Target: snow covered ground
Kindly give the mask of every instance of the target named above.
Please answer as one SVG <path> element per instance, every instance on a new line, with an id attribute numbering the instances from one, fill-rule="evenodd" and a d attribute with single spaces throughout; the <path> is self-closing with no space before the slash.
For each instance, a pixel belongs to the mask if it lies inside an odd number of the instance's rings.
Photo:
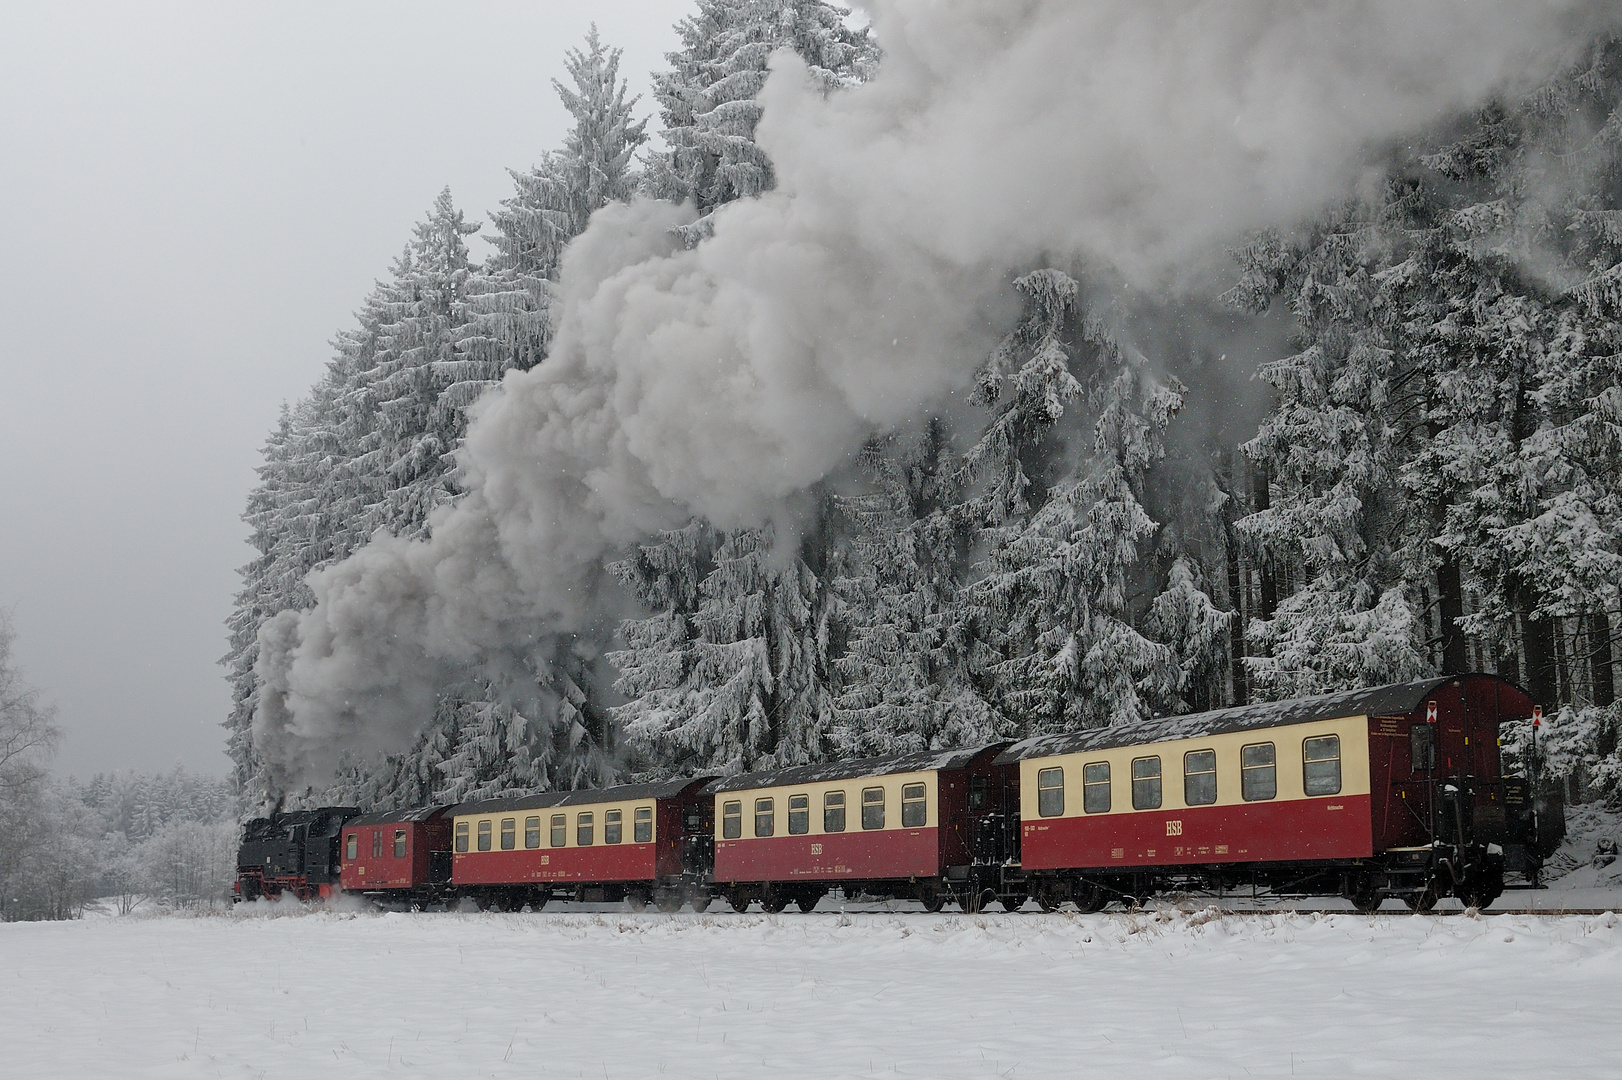
<path id="1" fill-rule="evenodd" d="M 563 912 L 524 914 L 296 912 L 265 905 L 224 916 L 0 925 L 0 1075 L 8 1077 L 720 1077 L 1193 1077 L 1622 1077 L 1615 1003 L 1622 995 L 1622 916 L 1243 915 L 1172 911 L 1085 916 L 888 914 L 676 915 Z"/>

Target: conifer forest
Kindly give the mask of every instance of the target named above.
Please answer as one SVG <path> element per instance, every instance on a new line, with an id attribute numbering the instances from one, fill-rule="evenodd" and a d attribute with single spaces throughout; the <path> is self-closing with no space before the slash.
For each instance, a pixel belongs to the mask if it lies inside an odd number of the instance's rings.
<path id="1" fill-rule="evenodd" d="M 1019 243 L 986 288 L 942 284 L 971 262 L 919 256 L 929 275 L 862 251 L 863 237 L 901 235 L 912 206 L 840 201 L 867 178 L 811 169 L 824 130 L 809 116 L 854 114 L 894 59 L 887 42 L 823 0 L 696 0 L 648 100 L 633 95 L 608 32 L 578 42 L 555 89 L 573 122 L 564 143 L 512 174 L 511 196 L 483 223 L 440 193 L 334 342 L 325 375 L 270 430 L 244 517 L 255 548 L 229 620 L 230 757 L 249 804 L 404 806 L 972 744 L 1473 670 L 1504 674 L 1545 705 L 1542 773 L 1575 803 L 1622 797 L 1617 649 L 1622 603 L 1622 38 L 1597 33 L 1531 84 L 1431 117 L 1419 132 L 1364 142 L 1357 174 L 1283 220 L 1244 219 L 1210 259 L 1178 259 L 1197 239 L 1168 234 L 1098 245 Z M 779 288 L 796 302 L 729 315 L 741 282 L 762 295 L 787 263 L 756 243 L 765 214 L 834 266 Z M 820 376 L 773 384 L 769 356 L 815 352 Z M 715 314 L 682 322 L 667 312 L 698 291 Z M 1018 174 L 1018 162 L 987 169 L 980 188 Z M 930 329 L 938 307 L 970 329 Z M 707 383 L 722 355 L 748 361 Z M 996 232 L 997 215 L 951 228 Z"/>

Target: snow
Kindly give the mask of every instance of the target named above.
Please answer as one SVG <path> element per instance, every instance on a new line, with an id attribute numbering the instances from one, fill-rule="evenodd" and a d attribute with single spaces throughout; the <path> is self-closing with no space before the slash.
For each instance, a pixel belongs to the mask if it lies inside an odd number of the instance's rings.
<path id="1" fill-rule="evenodd" d="M 1078 916 L 869 913 L 656 915 L 598 912 L 384 914 L 260 905 L 225 916 L 0 925 L 0 1038 L 8 1077 L 711 1077 L 1257 1077 L 1588 1077 L 1622 1075 L 1613 1004 L 1622 992 L 1622 916 L 1219 915 L 1200 910 Z"/>

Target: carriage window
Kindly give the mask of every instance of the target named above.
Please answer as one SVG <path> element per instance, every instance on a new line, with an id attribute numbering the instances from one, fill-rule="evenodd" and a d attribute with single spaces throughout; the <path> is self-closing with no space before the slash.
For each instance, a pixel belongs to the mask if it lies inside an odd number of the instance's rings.
<path id="1" fill-rule="evenodd" d="M 1135 810 L 1156 809 L 1162 805 L 1161 780 L 1161 765 L 1159 756 L 1145 757 L 1132 760 L 1132 803 Z"/>
<path id="2" fill-rule="evenodd" d="M 971 810 L 981 810 L 987 805 L 988 797 L 988 784 L 985 776 L 972 776 L 970 781 L 969 806 Z"/>
<path id="3" fill-rule="evenodd" d="M 525 830 L 524 845 L 526 849 L 534 849 L 540 847 L 540 816 L 531 816 L 525 818 Z"/>
<path id="4" fill-rule="evenodd" d="M 1277 790 L 1276 775 L 1275 748 L 1273 743 L 1245 745 L 1241 752 L 1242 782 L 1242 797 L 1247 801 L 1261 801 L 1274 799 Z"/>
<path id="5" fill-rule="evenodd" d="M 479 851 L 491 851 L 492 825 L 491 820 L 483 820 L 478 823 L 478 834 L 477 847 Z"/>
<path id="6" fill-rule="evenodd" d="M 500 840 L 500 850 L 513 850 L 515 846 L 516 819 L 512 818 L 501 819 Z"/>
<path id="7" fill-rule="evenodd" d="M 1309 796 L 1338 794 L 1341 789 L 1340 738 L 1334 735 L 1304 739 L 1303 744 L 1304 776 L 1305 794 Z"/>
<path id="8" fill-rule="evenodd" d="M 604 838 L 606 844 L 621 844 L 623 836 L 623 826 L 622 819 L 623 811 L 618 809 L 604 811 Z"/>
<path id="9" fill-rule="evenodd" d="M 809 833 L 809 795 L 802 795 L 789 796 L 788 807 L 788 831 L 790 835 L 803 835 Z"/>
<path id="10" fill-rule="evenodd" d="M 723 804 L 722 827 L 722 835 L 724 839 L 736 839 L 741 837 L 741 801 L 731 801 Z"/>
<path id="11" fill-rule="evenodd" d="M 775 834 L 775 811 L 774 798 L 759 798 L 754 801 L 754 836 L 759 837 L 769 837 Z"/>
<path id="12" fill-rule="evenodd" d="M 1052 817 L 1061 816 L 1064 811 L 1064 781 L 1062 768 L 1041 769 L 1038 773 L 1038 814 L 1043 817 Z"/>
<path id="13" fill-rule="evenodd" d="M 402 858 L 406 856 L 407 852 L 407 831 L 403 830 L 395 830 L 393 840 L 393 854 L 395 858 Z"/>
<path id="14" fill-rule="evenodd" d="M 922 783 L 903 785 L 901 794 L 902 827 L 907 828 L 922 828 L 927 826 L 927 798 L 926 785 Z"/>
<path id="15" fill-rule="evenodd" d="M 382 831 L 379 829 L 373 829 L 371 834 L 372 842 L 372 856 L 375 858 L 380 858 L 382 854 Z"/>
<path id="16" fill-rule="evenodd" d="M 845 804 L 845 791 L 830 791 L 825 793 L 824 800 L 824 833 L 844 832 L 846 827 Z"/>
<path id="17" fill-rule="evenodd" d="M 1185 777 L 1185 791 L 1184 800 L 1186 807 L 1215 804 L 1217 796 L 1216 755 L 1214 750 L 1191 751 L 1184 755 Z"/>
<path id="18" fill-rule="evenodd" d="M 464 853 L 468 851 L 469 831 L 469 826 L 466 821 L 456 823 L 455 830 L 455 851 Z"/>
<path id="19" fill-rule="evenodd" d="M 642 807 L 634 809 L 634 843 L 652 843 L 653 819 L 653 812 L 651 807 Z"/>
<path id="20" fill-rule="evenodd" d="M 1106 762 L 1096 762 L 1084 765 L 1083 778 L 1083 809 L 1086 814 L 1107 813 L 1112 809 L 1110 764 Z"/>
<path id="21" fill-rule="evenodd" d="M 1435 749 L 1432 726 L 1427 723 L 1411 724 L 1410 735 L 1411 771 L 1416 773 L 1434 770 L 1436 763 Z"/>
<path id="22" fill-rule="evenodd" d="M 353 861 L 357 859 L 358 853 L 358 834 L 354 833 L 347 834 L 345 856 L 346 860 Z"/>
<path id="23" fill-rule="evenodd" d="M 594 814 L 590 812 L 583 812 L 578 814 L 577 821 L 577 846 L 591 846 L 594 842 Z"/>
<path id="24" fill-rule="evenodd" d="M 554 848 L 566 846 L 566 815 L 562 814 L 551 815 L 549 826 L 549 845 Z"/>
<path id="25" fill-rule="evenodd" d="M 866 830 L 883 829 L 885 824 L 885 792 L 881 786 L 862 790 L 862 828 Z"/>

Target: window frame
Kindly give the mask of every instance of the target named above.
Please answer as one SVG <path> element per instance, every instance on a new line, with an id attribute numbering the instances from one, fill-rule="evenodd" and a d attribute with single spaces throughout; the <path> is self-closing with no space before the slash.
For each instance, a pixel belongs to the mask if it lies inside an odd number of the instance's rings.
<path id="1" fill-rule="evenodd" d="M 409 852 L 409 841 L 407 829 L 395 829 L 393 839 L 393 857 L 398 859 L 407 857 Z"/>
<path id="2" fill-rule="evenodd" d="M 742 838 L 742 800 L 724 801 L 722 805 L 721 827 L 722 839 L 734 840 Z"/>
<path id="3" fill-rule="evenodd" d="M 1269 741 L 1260 743 L 1246 744 L 1241 747 L 1240 761 L 1241 769 L 1241 793 L 1243 801 L 1250 802 L 1271 801 L 1277 798 L 1277 756 L 1275 743 Z M 1252 775 L 1264 773 L 1268 776 L 1270 787 L 1266 795 L 1254 794 L 1252 788 Z M 1247 752 L 1266 748 L 1269 755 L 1268 762 L 1261 764 L 1247 764 Z"/>
<path id="4" fill-rule="evenodd" d="M 576 846 L 581 847 L 595 846 L 595 811 L 581 811 L 576 814 Z"/>
<path id="5" fill-rule="evenodd" d="M 1303 793 L 1308 797 L 1332 797 L 1340 794 L 1343 786 L 1343 774 L 1340 736 L 1337 732 L 1323 735 L 1304 737 L 1302 741 L 1303 781 Z M 1311 765 L 1333 761 L 1334 786 L 1332 790 L 1326 788 L 1314 790 Z M 1309 745 L 1314 743 L 1333 743 L 1334 756 L 1314 758 L 1308 757 Z"/>
<path id="6" fill-rule="evenodd" d="M 1219 794 L 1217 768 L 1217 751 L 1211 748 L 1186 751 L 1183 756 L 1184 788 L 1184 805 L 1188 807 L 1208 806 L 1217 804 Z M 1209 792 L 1196 792 L 1190 784 L 1197 778 L 1209 777 Z M 1191 767 L 1194 763 L 1191 759 L 1208 755 L 1210 768 L 1192 771 Z M 1203 785 L 1206 781 L 1202 780 L 1197 782 Z M 1204 764 L 1203 760 L 1197 763 Z"/>
<path id="7" fill-rule="evenodd" d="M 617 845 L 623 842 L 623 808 L 614 808 L 604 810 L 604 843 L 608 845 Z"/>
<path id="8" fill-rule="evenodd" d="M 469 851 L 470 845 L 470 825 L 466 820 L 455 823 L 453 848 L 456 853 L 465 853 Z"/>
<path id="9" fill-rule="evenodd" d="M 824 791 L 823 822 L 823 832 L 829 834 L 846 832 L 847 828 L 847 794 L 844 789 Z"/>
<path id="10" fill-rule="evenodd" d="M 769 838 L 775 836 L 775 797 L 769 796 L 760 796 L 753 799 L 753 837 L 758 838 Z M 765 827 L 762 832 L 763 822 Z"/>
<path id="11" fill-rule="evenodd" d="M 649 843 L 653 842 L 653 807 L 636 807 L 633 811 L 633 842 L 638 844 Z"/>
<path id="12" fill-rule="evenodd" d="M 1108 760 L 1083 763 L 1083 813 L 1088 814 L 1109 813 L 1112 809 L 1112 775 L 1111 764 Z M 1103 808 L 1094 808 L 1094 793 L 1101 788 L 1103 793 Z M 1102 781 L 1090 778 L 1100 767 L 1104 772 Z"/>
<path id="13" fill-rule="evenodd" d="M 885 828 L 886 807 L 887 797 L 885 788 L 881 786 L 862 788 L 861 797 L 861 825 L 863 831 L 879 831 Z M 870 808 L 875 812 L 872 819 L 876 820 L 876 824 L 870 824 Z M 869 796 L 877 794 L 878 799 L 870 799 Z"/>
<path id="14" fill-rule="evenodd" d="M 345 861 L 354 862 L 358 860 L 358 833 L 349 831 L 346 835 L 345 850 Z"/>
<path id="15" fill-rule="evenodd" d="M 524 847 L 527 851 L 540 848 L 541 820 L 539 815 L 525 816 L 524 823 Z"/>
<path id="16" fill-rule="evenodd" d="M 1132 759 L 1131 767 L 1132 781 L 1132 806 L 1135 811 L 1158 810 L 1164 806 L 1163 785 L 1163 766 L 1160 755 L 1156 754 Z M 1147 795 L 1140 799 L 1140 784 L 1147 785 L 1153 783 L 1153 801 L 1149 803 Z M 1140 775 L 1140 764 L 1146 765 L 1153 762 L 1154 770 L 1153 774 L 1144 773 Z M 1145 786 L 1144 791 L 1150 790 Z"/>
<path id="17" fill-rule="evenodd" d="M 549 837 L 549 848 L 563 848 L 567 846 L 568 836 L 568 830 L 567 813 L 551 814 L 548 825 Z"/>
<path id="18" fill-rule="evenodd" d="M 516 849 L 516 817 L 505 817 L 500 820 L 500 850 L 509 851 Z"/>
<path id="19" fill-rule="evenodd" d="M 487 852 L 492 850 L 493 822 L 490 818 L 478 821 L 476 847 L 479 852 Z"/>
<path id="20" fill-rule="evenodd" d="M 810 812 L 809 808 L 810 798 L 808 793 L 788 795 L 787 810 L 788 835 L 809 835 Z"/>
<path id="21" fill-rule="evenodd" d="M 927 784 L 923 782 L 914 782 L 901 785 L 901 827 L 906 828 L 928 828 L 928 811 L 929 801 Z M 914 793 L 909 798 L 909 792 Z"/>
<path id="22" fill-rule="evenodd" d="M 1039 817 L 1050 818 L 1063 816 L 1065 808 L 1065 787 L 1064 770 L 1061 765 L 1037 770 L 1037 812 Z"/>
<path id="23" fill-rule="evenodd" d="M 1434 771 L 1436 766 L 1436 751 L 1435 726 L 1428 722 L 1411 723 L 1409 734 L 1411 765 L 1411 776 Z"/>

